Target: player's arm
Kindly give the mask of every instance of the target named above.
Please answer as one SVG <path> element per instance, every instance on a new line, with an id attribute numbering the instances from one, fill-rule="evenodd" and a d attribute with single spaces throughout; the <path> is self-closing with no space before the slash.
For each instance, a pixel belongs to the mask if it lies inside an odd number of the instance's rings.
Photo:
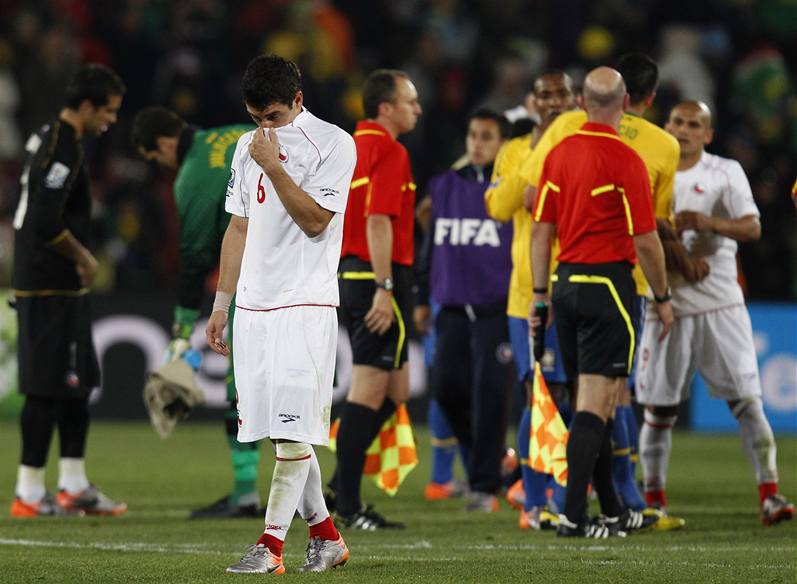
<path id="1" fill-rule="evenodd" d="M 220 259 L 219 279 L 213 307 L 206 330 L 207 344 L 216 352 L 223 355 L 228 355 L 229 351 L 224 341 L 224 329 L 227 323 L 229 307 L 236 290 L 245 246 L 248 227 L 248 218 L 239 216 L 233 215 L 223 238 Z"/>
<path id="2" fill-rule="evenodd" d="M 58 236 L 45 244 L 56 252 L 70 260 L 74 263 L 82 286 L 86 287 L 90 286 L 93 282 L 99 267 L 97 260 L 86 247 L 81 244 L 68 229 L 64 229 Z"/>
<path id="3" fill-rule="evenodd" d="M 676 228 L 680 234 L 685 230 L 692 229 L 699 232 L 711 232 L 742 242 L 759 240 L 761 235 L 761 226 L 757 215 L 748 215 L 737 218 L 727 218 L 715 217 L 694 211 L 681 211 L 675 215 Z"/>
<path id="4" fill-rule="evenodd" d="M 533 288 L 532 303 L 529 309 L 529 326 L 532 334 L 546 323 L 541 322 L 537 309 L 538 304 L 549 304 L 549 279 L 551 255 L 551 251 L 556 233 L 557 209 L 557 193 L 560 189 L 553 181 L 548 179 L 550 175 L 548 162 L 546 162 L 543 175 L 539 180 L 548 186 L 544 187 L 542 195 L 535 201 L 532 215 L 533 227 L 532 231 L 530 256 Z"/>
<path id="5" fill-rule="evenodd" d="M 429 333 L 431 326 L 430 294 L 429 277 L 431 270 L 431 264 L 435 224 L 434 218 L 430 217 L 429 224 L 425 234 L 419 255 L 415 264 L 414 277 L 415 307 L 413 313 L 413 319 L 416 329 L 420 334 L 424 335 Z"/>
<path id="6" fill-rule="evenodd" d="M 64 148 L 62 144 L 58 144 L 50 159 L 44 162 L 41 172 L 31 178 L 32 187 L 29 199 L 29 204 L 25 220 L 33 223 L 33 227 L 38 239 L 51 249 L 74 263 L 82 286 L 90 286 L 95 277 L 98 269 L 98 263 L 93 255 L 71 232 L 65 224 L 63 213 L 79 164 L 72 148 Z"/>
<path id="7" fill-rule="evenodd" d="M 293 220 L 308 237 L 316 237 L 324 231 L 335 213 L 318 204 L 315 199 L 303 190 L 292 180 L 279 160 L 279 145 L 275 129 L 270 128 L 268 132 L 268 139 L 260 129 L 254 131 L 254 136 L 249 148 L 250 155 L 262 168 L 272 183 L 284 207 Z"/>
<path id="8" fill-rule="evenodd" d="M 487 214 L 494 219 L 505 223 L 512 219 L 514 213 L 522 207 L 525 182 L 520 176 L 518 165 L 521 160 L 513 156 L 513 150 L 518 147 L 512 142 L 508 142 L 501 147 L 494 165 L 490 186 L 485 193 L 485 202 Z"/>
<path id="9" fill-rule="evenodd" d="M 680 273 L 688 283 L 698 282 L 708 276 L 710 269 L 705 259 L 691 257 L 686 249 L 667 220 L 662 218 L 657 218 L 656 222 L 658 234 L 662 245 L 665 258 L 665 266 L 667 271 Z"/>
<path id="10" fill-rule="evenodd" d="M 209 274 L 218 263 L 219 243 L 216 226 L 223 211 L 218 205 L 206 205 L 205 201 L 218 199 L 221 193 L 211 193 L 204 191 L 200 183 L 189 186 L 190 191 L 176 197 L 180 225 L 179 236 L 179 252 L 180 262 L 178 292 L 178 303 L 175 307 L 172 328 L 172 339 L 167 347 L 163 361 L 168 362 L 178 358 L 191 346 L 189 342 L 199 316 L 201 304 L 204 296 L 205 282 Z"/>
<path id="11" fill-rule="evenodd" d="M 366 233 L 369 252 L 376 282 L 384 282 L 386 278 L 392 279 L 392 269 L 391 262 L 393 243 L 393 233 L 391 217 L 383 214 L 373 214 L 366 217 Z M 367 327 L 371 332 L 382 335 L 388 331 L 394 319 L 392 304 L 393 292 L 377 287 L 371 308 L 363 319 Z"/>
<path id="12" fill-rule="evenodd" d="M 721 187 L 722 204 L 728 212 L 728 218 L 712 216 L 693 211 L 683 211 L 678 213 L 675 218 L 676 228 L 679 233 L 688 229 L 693 229 L 700 232 L 712 232 L 742 242 L 759 240 L 761 235 L 761 226 L 759 220 L 759 211 L 755 203 L 749 182 L 740 164 L 735 161 L 728 161 L 724 175 L 726 182 Z"/>
<path id="13" fill-rule="evenodd" d="M 624 174 L 625 180 L 617 182 L 624 185 L 622 204 L 626 210 L 629 230 L 640 266 L 654 296 L 655 308 L 662 325 L 661 340 L 669 333 L 674 319 L 666 271 L 664 253 L 657 229 L 647 170 L 639 156 L 629 159 L 628 169 Z"/>

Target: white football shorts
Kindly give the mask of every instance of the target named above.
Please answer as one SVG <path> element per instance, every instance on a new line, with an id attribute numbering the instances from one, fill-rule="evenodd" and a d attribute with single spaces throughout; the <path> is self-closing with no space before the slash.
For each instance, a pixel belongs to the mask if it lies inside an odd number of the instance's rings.
<path id="1" fill-rule="evenodd" d="M 318 445 L 328 445 L 338 326 L 336 309 L 328 306 L 297 306 L 268 311 L 256 311 L 236 308 L 233 326 L 233 357 L 238 409 L 238 441 L 251 442 L 264 438 L 283 439 Z"/>
<path id="2" fill-rule="evenodd" d="M 639 403 L 652 406 L 674 406 L 689 398 L 690 388 L 695 372 L 699 372 L 706 383 L 711 397 L 726 400 L 736 400 L 754 396 L 760 396 L 762 392 L 749 314 L 744 305 L 738 305 L 692 316 L 681 317 L 675 320 L 672 330 L 662 342 L 657 342 L 662 328 L 651 302 L 648 311 L 638 355 L 636 398 Z"/>

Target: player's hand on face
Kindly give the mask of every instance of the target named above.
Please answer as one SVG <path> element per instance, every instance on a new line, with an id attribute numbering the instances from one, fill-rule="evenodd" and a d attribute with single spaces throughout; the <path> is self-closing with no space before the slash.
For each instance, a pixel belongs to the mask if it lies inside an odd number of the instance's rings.
<path id="1" fill-rule="evenodd" d="M 700 232 L 713 230 L 713 222 L 712 217 L 702 213 L 694 211 L 680 211 L 675 216 L 675 221 L 676 229 L 679 234 L 686 230 L 691 229 Z"/>
<path id="2" fill-rule="evenodd" d="M 99 268 L 99 264 L 95 258 L 91 254 L 87 254 L 81 261 L 76 264 L 76 270 L 80 279 L 81 285 L 84 287 L 88 287 L 93 283 Z"/>
<path id="3" fill-rule="evenodd" d="M 659 343 L 670 333 L 674 320 L 674 318 L 671 301 L 660 303 L 656 303 L 655 306 L 657 314 L 662 325 L 662 330 L 658 338 Z"/>
<path id="4" fill-rule="evenodd" d="M 428 334 L 431 328 L 431 308 L 427 305 L 419 305 L 414 308 L 413 319 L 416 330 L 422 335 Z"/>
<path id="5" fill-rule="evenodd" d="M 269 135 L 264 135 L 264 129 L 258 128 L 254 133 L 253 139 L 249 146 L 249 153 L 252 158 L 267 174 L 277 168 L 279 168 L 279 144 L 276 132 L 274 128 L 269 128 L 265 130 Z"/>
<path id="6" fill-rule="evenodd" d="M 206 327 L 206 339 L 209 347 L 215 352 L 225 356 L 229 355 L 229 350 L 224 340 L 224 330 L 226 326 L 228 318 L 227 313 L 221 310 L 217 310 L 211 314 Z"/>
<path id="7" fill-rule="evenodd" d="M 394 319 L 394 315 L 392 305 L 392 294 L 380 288 L 376 292 L 374 296 L 371 308 L 365 316 L 364 321 L 369 331 L 375 334 L 382 335 L 386 333 L 390 328 Z"/>

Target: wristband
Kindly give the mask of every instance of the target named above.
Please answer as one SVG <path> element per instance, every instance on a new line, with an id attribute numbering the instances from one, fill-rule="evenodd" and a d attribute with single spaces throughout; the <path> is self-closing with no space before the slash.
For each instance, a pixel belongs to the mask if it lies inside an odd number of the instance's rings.
<path id="1" fill-rule="evenodd" d="M 225 313 L 229 313 L 229 309 L 232 300 L 233 294 L 219 290 L 217 290 L 213 305 L 212 312 L 221 311 Z"/>
<path id="2" fill-rule="evenodd" d="M 654 301 L 659 304 L 666 302 L 671 300 L 671 291 L 670 287 L 667 287 L 663 296 L 659 297 L 655 295 L 655 292 L 653 295 Z"/>
<path id="3" fill-rule="evenodd" d="M 548 293 L 548 289 L 547 287 L 541 288 L 534 287 L 533 289 L 533 293 L 538 294 L 546 294 Z"/>

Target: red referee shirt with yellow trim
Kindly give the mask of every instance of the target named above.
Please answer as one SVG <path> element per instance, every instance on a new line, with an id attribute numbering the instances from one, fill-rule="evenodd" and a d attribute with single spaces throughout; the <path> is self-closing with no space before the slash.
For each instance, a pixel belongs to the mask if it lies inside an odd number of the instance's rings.
<path id="1" fill-rule="evenodd" d="M 390 136 L 385 128 L 373 121 L 360 121 L 353 134 L 357 153 L 357 161 L 353 176 L 345 217 L 341 256 L 355 256 L 366 261 L 371 261 L 366 234 L 366 219 L 371 215 L 386 215 L 391 218 L 393 237 L 392 262 L 406 266 L 412 266 L 414 257 L 413 242 L 415 190 L 408 154 L 404 146 Z"/>
<path id="2" fill-rule="evenodd" d="M 552 150 L 546 159 L 538 187 L 538 194 L 533 215 L 534 222 L 547 222 L 555 224 L 560 245 L 559 262 L 592 264 L 626 261 L 636 264 L 636 255 L 632 237 L 655 230 L 656 226 L 647 170 L 640 156 L 621 141 L 616 131 L 611 126 L 588 122 L 574 135 L 564 140 Z"/>

